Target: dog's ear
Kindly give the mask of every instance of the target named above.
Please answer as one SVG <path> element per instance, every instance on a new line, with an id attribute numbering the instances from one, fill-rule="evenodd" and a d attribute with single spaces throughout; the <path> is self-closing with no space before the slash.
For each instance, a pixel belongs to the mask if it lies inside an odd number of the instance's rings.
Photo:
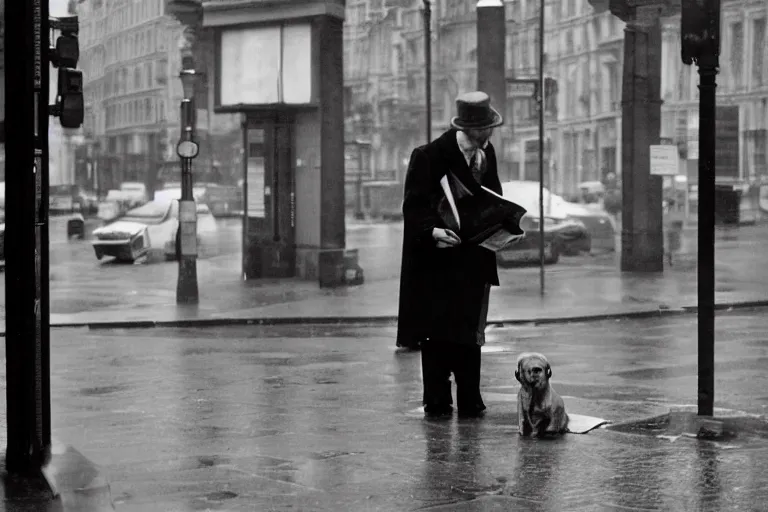
<path id="1" fill-rule="evenodd" d="M 517 368 L 515 372 L 515 375 L 516 379 L 520 384 L 525 385 L 526 383 L 522 380 L 521 376 L 522 366 L 522 361 L 518 361 Z"/>
<path id="2" fill-rule="evenodd" d="M 548 379 L 552 377 L 552 372 L 551 367 L 549 363 L 547 363 L 545 372 Z"/>

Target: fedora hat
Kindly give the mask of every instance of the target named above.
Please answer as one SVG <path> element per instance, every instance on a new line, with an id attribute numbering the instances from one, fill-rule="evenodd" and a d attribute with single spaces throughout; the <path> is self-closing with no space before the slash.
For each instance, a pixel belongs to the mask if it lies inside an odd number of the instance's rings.
<path id="1" fill-rule="evenodd" d="M 496 127 L 503 124 L 503 119 L 499 112 L 490 106 L 490 97 L 485 93 L 481 91 L 475 91 L 460 95 L 456 99 L 457 113 L 459 114 L 451 119 L 451 125 L 455 128 L 460 130 L 473 129 L 484 129 Z"/>

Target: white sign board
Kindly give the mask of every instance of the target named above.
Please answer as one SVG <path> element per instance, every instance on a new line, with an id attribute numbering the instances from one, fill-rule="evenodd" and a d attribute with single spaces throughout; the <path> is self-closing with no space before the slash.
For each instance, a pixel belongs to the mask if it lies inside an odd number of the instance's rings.
<path id="1" fill-rule="evenodd" d="M 535 96 L 537 84 L 531 81 L 526 82 L 522 81 L 508 81 L 506 85 L 507 97 L 531 97 Z"/>
<path id="2" fill-rule="evenodd" d="M 311 102 L 311 26 L 307 24 L 290 24 L 292 25 L 228 29 L 221 32 L 220 56 L 221 65 L 217 82 L 219 89 L 219 102 L 220 106 L 287 104 L 306 104 Z"/>
<path id="3" fill-rule="evenodd" d="M 655 175 L 674 176 L 679 174 L 679 158 L 677 146 L 671 145 L 650 145 L 650 174 Z"/>

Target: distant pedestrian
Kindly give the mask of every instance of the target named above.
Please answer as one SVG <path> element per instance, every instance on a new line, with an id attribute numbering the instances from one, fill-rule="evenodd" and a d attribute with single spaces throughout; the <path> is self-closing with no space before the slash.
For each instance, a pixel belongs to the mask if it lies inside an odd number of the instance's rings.
<path id="1" fill-rule="evenodd" d="M 439 181 L 450 172 L 472 193 L 479 192 L 482 185 L 501 195 L 502 189 L 498 175 L 495 151 L 489 140 L 494 128 L 503 124 L 502 116 L 492 108 L 487 94 L 478 91 L 460 95 L 456 101 L 458 115 L 451 120 L 452 128 L 430 143 L 415 149 L 412 153 L 406 176 L 403 207 L 404 219 L 404 235 L 399 304 L 397 346 L 421 349 L 425 413 L 430 416 L 444 416 L 453 413 L 450 376 L 452 372 L 457 386 L 457 407 L 461 416 L 481 416 L 486 408 L 480 394 L 481 347 L 484 343 L 490 286 L 499 285 L 495 253 L 482 247 L 463 243 L 441 218 L 438 206 L 445 195 Z"/>

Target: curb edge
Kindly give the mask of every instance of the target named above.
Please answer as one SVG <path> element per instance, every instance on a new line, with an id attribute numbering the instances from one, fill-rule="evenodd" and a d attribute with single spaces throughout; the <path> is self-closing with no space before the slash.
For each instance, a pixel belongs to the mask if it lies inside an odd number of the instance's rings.
<path id="1" fill-rule="evenodd" d="M 352 316 L 348 317 L 278 317 L 256 318 L 198 318 L 162 321 L 139 320 L 135 321 L 82 322 L 62 323 L 51 323 L 50 328 L 87 328 L 91 330 L 166 328 L 238 326 L 245 325 L 267 326 L 307 324 L 324 325 L 345 325 L 374 324 L 379 325 L 396 324 L 397 316 Z M 514 319 L 490 320 L 487 324 L 501 327 L 515 325 L 542 325 L 566 323 L 579 323 L 618 319 L 636 319 L 690 315 L 698 312 L 698 306 L 683 306 L 678 308 L 659 307 L 636 311 L 588 315 L 566 316 L 532 319 Z M 768 299 L 715 304 L 715 311 L 725 311 L 733 309 L 752 309 L 768 307 Z M 4 330 L 0 336 L 5 337 Z"/>

